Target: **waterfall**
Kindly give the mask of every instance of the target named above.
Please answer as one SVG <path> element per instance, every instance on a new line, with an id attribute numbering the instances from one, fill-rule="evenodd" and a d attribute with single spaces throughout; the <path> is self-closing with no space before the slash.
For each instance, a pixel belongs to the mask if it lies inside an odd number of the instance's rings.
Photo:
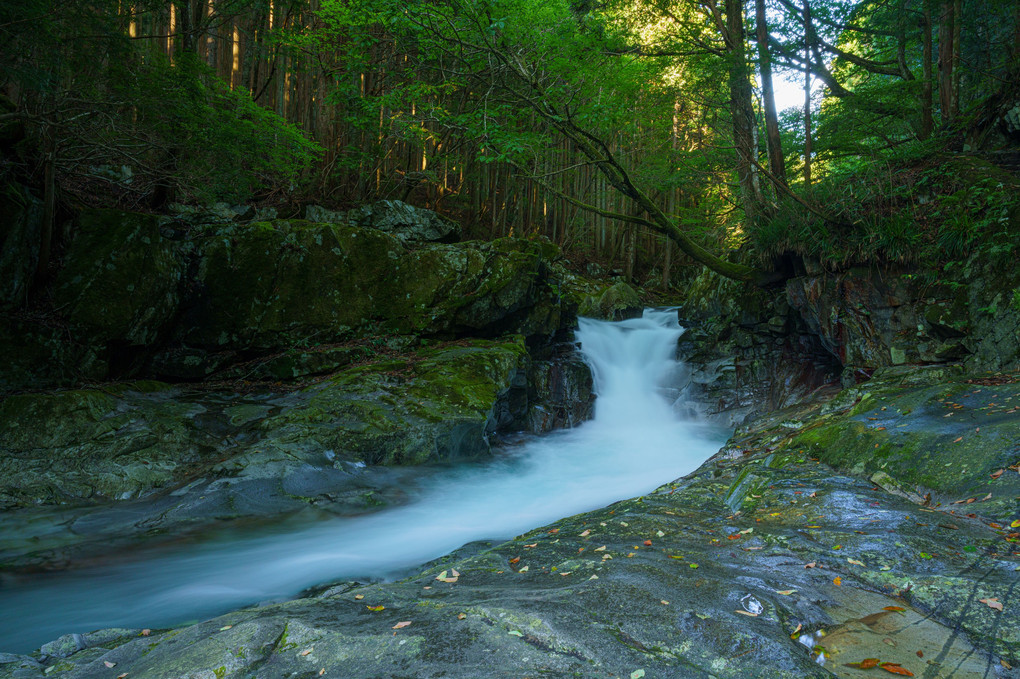
<path id="1" fill-rule="evenodd" d="M 647 492 L 691 471 L 719 448 L 726 434 L 674 417 L 668 392 L 676 370 L 676 342 L 682 332 L 674 312 L 648 310 L 641 318 L 612 323 L 582 319 L 576 337 L 594 376 L 597 396 L 594 420 L 573 429 L 557 431 L 498 451 L 494 459 L 426 475 L 410 504 L 369 515 L 320 521 L 310 525 L 265 527 L 259 535 L 216 532 L 199 542 L 127 557 L 115 554 L 102 566 L 43 575 L 9 576 L 0 585 L 0 651 L 27 651 L 62 634 L 111 627 L 159 628 L 212 616 L 246 605 L 292 597 L 303 589 L 324 582 L 394 576 L 477 539 L 503 540 L 567 516 Z"/>

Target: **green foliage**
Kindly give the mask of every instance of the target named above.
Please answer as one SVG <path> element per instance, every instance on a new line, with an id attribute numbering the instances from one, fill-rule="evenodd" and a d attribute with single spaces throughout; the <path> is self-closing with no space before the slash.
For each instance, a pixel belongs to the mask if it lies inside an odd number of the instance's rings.
<path id="1" fill-rule="evenodd" d="M 805 193 L 808 200 L 823 207 L 832 218 L 828 222 L 789 199 L 780 204 L 776 217 L 756 226 L 749 234 L 749 245 L 763 261 L 789 251 L 816 259 L 832 268 L 875 262 L 918 264 L 933 270 L 952 270 L 981 246 L 995 252 L 1016 248 L 1016 231 L 1012 216 L 1020 210 L 1020 186 L 1009 174 L 982 160 L 965 156 L 929 155 L 930 145 L 915 144 L 913 151 L 905 146 L 878 162 L 858 158 L 844 164 Z"/>
<path id="2" fill-rule="evenodd" d="M 194 58 L 182 58 L 172 65 L 162 57 L 130 69 L 115 86 L 114 92 L 133 103 L 136 113 L 132 128 L 149 142 L 147 153 L 148 166 L 153 172 L 167 171 L 167 180 L 174 182 L 179 192 L 197 201 L 244 201 L 260 190 L 292 189 L 320 151 L 319 147 L 276 114 L 255 104 L 246 92 L 233 90 Z M 113 135 L 123 135 L 126 131 L 118 125 L 109 130 Z"/>

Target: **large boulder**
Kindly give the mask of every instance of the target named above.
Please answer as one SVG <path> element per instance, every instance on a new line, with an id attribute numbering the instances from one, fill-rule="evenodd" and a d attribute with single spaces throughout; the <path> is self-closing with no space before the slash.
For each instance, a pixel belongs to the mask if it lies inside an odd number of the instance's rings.
<path id="1" fill-rule="evenodd" d="M 352 464 L 412 464 L 474 457 L 489 453 L 489 436 L 499 430 L 510 430 L 526 420 L 529 405 L 527 383 L 528 358 L 522 337 L 504 340 L 465 340 L 402 354 L 388 352 L 372 362 L 348 368 L 321 382 L 289 393 L 192 392 L 157 382 L 139 382 L 89 389 L 9 396 L 0 402 L 0 507 L 137 498 L 200 478 L 229 478 L 229 485 L 248 480 L 273 479 L 275 483 L 311 468 L 347 470 Z"/>
<path id="2" fill-rule="evenodd" d="M 372 228 L 392 235 L 402 242 L 456 242 L 460 236 L 460 227 L 453 221 L 427 209 L 420 208 L 395 200 L 383 200 L 348 211 L 334 211 L 315 205 L 306 207 L 305 216 L 308 221 L 339 224 L 349 224 L 365 228 Z"/>
<path id="3" fill-rule="evenodd" d="M 78 231 L 71 244 L 54 290 L 54 305 L 65 315 L 72 327 L 94 344 L 111 347 L 147 347 L 159 341 L 177 312 L 187 267 L 187 244 L 164 237 L 155 216 L 111 210 L 84 210 L 80 216 Z"/>
<path id="4" fill-rule="evenodd" d="M 198 378 L 237 358 L 223 352 L 243 352 L 246 356 L 376 335 L 432 336 L 451 337 L 465 334 L 494 336 L 509 332 L 550 337 L 566 322 L 550 280 L 551 260 L 557 253 L 541 243 L 517 239 L 447 245 L 428 245 L 408 250 L 396 239 L 377 230 L 343 225 L 280 220 L 243 226 L 230 226 L 197 240 L 198 256 L 191 300 L 179 318 L 167 350 L 156 357 L 152 370 L 157 374 L 172 377 Z"/>

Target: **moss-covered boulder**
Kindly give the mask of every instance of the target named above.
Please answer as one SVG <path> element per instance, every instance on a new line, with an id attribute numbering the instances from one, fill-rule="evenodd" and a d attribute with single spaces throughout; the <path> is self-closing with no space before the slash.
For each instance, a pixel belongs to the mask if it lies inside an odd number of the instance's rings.
<path id="1" fill-rule="evenodd" d="M 829 412 L 795 437 L 791 445 L 833 466 L 864 477 L 926 505 L 951 508 L 959 504 L 959 514 L 976 513 L 1008 524 L 1020 515 L 1020 433 L 1020 376 L 966 377 L 960 368 L 935 367 L 879 370 L 871 380 L 840 393 L 828 408 Z"/>
<path id="2" fill-rule="evenodd" d="M 57 504 L 95 499 L 125 499 L 151 493 L 187 478 L 187 469 L 216 449 L 196 433 L 193 420 L 205 410 L 195 402 L 179 401 L 160 383 L 138 383 L 111 386 L 104 390 L 71 390 L 45 394 L 19 394 L 0 401 L 0 506 L 7 508 L 37 504 Z"/>
<path id="3" fill-rule="evenodd" d="M 226 486 L 273 478 L 277 486 L 260 488 L 259 492 L 311 498 L 327 491 L 309 480 L 288 485 L 285 479 L 317 468 L 330 483 L 343 481 L 329 470 L 349 471 L 352 464 L 413 464 L 473 457 L 488 453 L 491 433 L 525 426 L 529 409 L 527 375 L 529 360 L 522 337 L 506 340 L 466 340 L 403 354 L 389 353 L 373 361 L 350 367 L 317 384 L 289 393 L 264 392 L 241 394 L 212 390 L 191 391 L 156 382 L 139 382 L 89 389 L 14 395 L 0 401 L 0 508 L 140 498 L 199 479 L 221 479 Z"/>
<path id="4" fill-rule="evenodd" d="M 551 253 L 539 243 L 518 239 L 455 245 L 425 245 L 411 250 L 384 232 L 340 224 L 324 224 L 296 221 L 278 221 L 224 227 L 200 239 L 193 296 L 174 331 L 172 344 L 155 358 L 152 371 L 174 377 L 190 371 L 180 357 L 227 352 L 264 353 L 290 348 L 303 348 L 377 334 L 445 336 L 476 334 L 491 336 L 512 332 L 549 337 L 565 322 L 549 278 Z M 199 372 L 220 366 L 195 365 Z"/>
<path id="5" fill-rule="evenodd" d="M 187 267 L 186 244 L 166 238 L 161 234 L 158 217 L 112 210 L 89 210 L 81 212 L 77 233 L 70 246 L 54 290 L 54 306 L 62 312 L 85 343 L 118 347 L 154 345 L 163 336 L 176 313 L 181 299 L 181 289 Z"/>
<path id="6" fill-rule="evenodd" d="M 507 404 L 510 392 L 516 388 L 526 394 L 525 374 L 528 358 L 522 339 L 511 341 L 466 340 L 439 348 L 421 350 L 408 359 L 385 360 L 345 370 L 324 382 L 294 395 L 285 411 L 262 422 L 267 444 L 277 449 L 314 447 L 322 451 L 331 451 L 339 460 L 356 460 L 371 464 L 410 464 L 475 457 L 488 452 L 488 436 L 516 419 Z"/>

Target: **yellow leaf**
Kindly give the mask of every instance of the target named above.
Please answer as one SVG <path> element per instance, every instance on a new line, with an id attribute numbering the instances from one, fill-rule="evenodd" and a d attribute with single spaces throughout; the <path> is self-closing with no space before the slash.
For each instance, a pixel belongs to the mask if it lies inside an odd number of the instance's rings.
<path id="1" fill-rule="evenodd" d="M 776 593 L 786 596 L 787 596 L 791 595 L 797 591 L 798 590 L 791 589 L 789 590 L 776 590 Z"/>
<path id="2" fill-rule="evenodd" d="M 833 583 L 837 586 L 841 586 L 841 576 L 836 576 L 838 577 L 834 578 Z"/>
<path id="3" fill-rule="evenodd" d="M 366 605 L 367 609 L 374 612 L 378 612 L 383 610 L 386 608 L 382 605 L 375 605 L 377 606 Z"/>

